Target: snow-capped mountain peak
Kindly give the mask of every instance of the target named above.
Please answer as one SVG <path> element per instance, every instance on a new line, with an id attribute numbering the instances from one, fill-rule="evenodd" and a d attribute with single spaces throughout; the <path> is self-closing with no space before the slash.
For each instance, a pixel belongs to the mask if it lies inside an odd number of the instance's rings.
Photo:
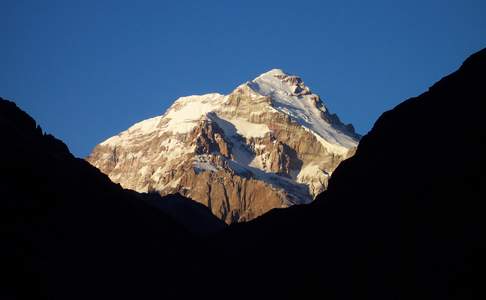
<path id="1" fill-rule="evenodd" d="M 306 86 L 300 77 L 287 74 L 280 69 L 273 69 L 248 82 L 248 86 L 261 95 L 270 97 L 272 100 L 272 107 L 283 113 L 288 115 L 296 122 L 315 134 L 321 143 L 328 144 L 327 141 L 334 145 L 335 151 L 343 153 L 349 148 L 355 146 L 359 136 L 342 124 L 336 116 L 330 114 L 318 95 L 312 93 L 309 87 Z"/>
<path id="2" fill-rule="evenodd" d="M 106 140 L 95 148 L 88 161 L 99 168 L 122 186 L 143 192 L 156 191 L 162 194 L 178 192 L 211 207 L 213 213 L 229 223 L 251 219 L 275 207 L 287 206 L 298 203 L 308 203 L 319 193 L 326 188 L 328 179 L 341 160 L 352 154 L 359 137 L 350 126 L 344 125 L 335 114 L 330 114 L 318 95 L 312 93 L 300 77 L 288 74 L 280 69 L 273 69 L 239 86 L 228 95 L 213 93 L 178 98 L 163 115 L 139 122 L 117 135 Z"/>
<path id="3" fill-rule="evenodd" d="M 275 68 L 261 74 L 256 78 L 255 79 L 259 78 L 272 76 L 279 75 L 287 75 L 283 70 L 278 68 Z"/>

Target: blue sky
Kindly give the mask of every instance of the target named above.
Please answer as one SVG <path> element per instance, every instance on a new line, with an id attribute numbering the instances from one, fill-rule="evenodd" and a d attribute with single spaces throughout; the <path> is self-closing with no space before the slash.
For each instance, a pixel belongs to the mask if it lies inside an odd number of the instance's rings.
<path id="1" fill-rule="evenodd" d="M 337 113 L 343 121 L 353 123 L 360 133 L 366 133 L 379 115 L 409 97 L 417 95 L 445 75 L 455 70 L 468 55 L 486 47 L 486 0 L 431 1 L 180 1 L 40 1 L 3 0 L 0 4 L 0 31 L 2 44 L 0 48 L 0 96 L 14 101 L 37 120 L 45 130 L 64 140 L 76 156 L 85 157 L 97 143 L 127 128 L 137 121 L 160 114 L 179 96 L 212 92 L 228 93 L 239 84 L 273 68 L 280 68 L 289 73 L 300 75 L 313 91 L 319 93 L 331 111 Z"/>

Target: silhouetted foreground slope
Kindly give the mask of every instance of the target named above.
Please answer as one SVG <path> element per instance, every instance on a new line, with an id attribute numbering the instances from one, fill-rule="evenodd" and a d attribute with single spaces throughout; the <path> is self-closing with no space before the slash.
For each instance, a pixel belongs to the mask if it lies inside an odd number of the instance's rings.
<path id="1" fill-rule="evenodd" d="M 273 297 L 290 295 L 295 298 L 327 296 L 331 299 L 449 299 L 466 299 L 479 296 L 484 287 L 485 258 L 486 144 L 486 49 L 468 58 L 458 71 L 444 78 L 422 95 L 408 100 L 382 115 L 369 133 L 361 141 L 355 156 L 343 162 L 334 173 L 327 192 L 323 193 L 311 205 L 273 211 L 255 221 L 230 227 L 217 246 L 220 252 L 230 253 L 228 260 L 238 260 L 243 267 L 241 277 L 251 279 L 251 286 Z"/>
<path id="2" fill-rule="evenodd" d="M 190 263 L 184 252 L 194 238 L 185 228 L 201 233 L 220 229 L 224 223 L 212 216 L 206 208 L 196 203 L 195 209 L 188 199 L 175 195 L 164 198 L 171 203 L 157 205 L 173 216 L 183 206 L 183 215 L 192 217 L 180 225 L 170 217 L 147 203 L 162 201 L 157 195 L 145 195 L 125 190 L 114 184 L 103 174 L 83 160 L 74 158 L 63 143 L 50 135 L 44 135 L 33 119 L 16 107 L 14 103 L 0 99 L 0 131 L 2 142 L 0 149 L 0 207 L 2 223 L 2 270 L 10 279 L 2 284 L 0 298 L 22 298 L 28 295 L 33 299 L 48 297 L 52 299 L 137 297 L 157 294 L 161 296 L 175 292 L 184 281 L 182 274 L 188 270 L 182 266 Z M 164 281 L 171 289 L 161 289 L 159 281 Z M 190 254 L 196 260 L 198 255 Z"/>
<path id="3" fill-rule="evenodd" d="M 202 237 L 210 235 L 221 231 L 227 227 L 226 223 L 212 214 L 208 207 L 200 203 L 194 201 L 179 194 L 171 194 L 163 196 L 155 192 L 156 193 L 146 193 L 138 194 L 138 197 L 155 207 L 161 210 L 171 217 L 185 228 L 192 233 Z M 134 191 L 133 194 L 137 194 Z"/>

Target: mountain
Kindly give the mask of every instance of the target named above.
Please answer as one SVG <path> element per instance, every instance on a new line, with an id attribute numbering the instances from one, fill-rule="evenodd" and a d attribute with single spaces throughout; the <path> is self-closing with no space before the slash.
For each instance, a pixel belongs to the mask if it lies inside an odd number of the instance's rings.
<path id="1" fill-rule="evenodd" d="M 210 213 L 207 207 L 178 195 L 162 197 L 157 194 L 141 194 L 124 189 L 110 181 L 108 177 L 82 159 L 75 158 L 64 144 L 51 135 L 45 134 L 35 121 L 12 102 L 0 98 L 0 135 L 3 143 L 0 149 L 0 217 L 2 221 L 2 246 L 0 252 L 2 271 L 6 279 L 0 285 L 0 299 L 47 299 L 126 298 L 146 297 L 152 294 L 167 296 L 183 283 L 179 278 L 188 278 L 184 273 L 197 263 L 198 255 L 189 254 L 199 237 L 224 229 L 225 224 Z M 158 280 L 165 280 L 174 290 L 156 291 Z"/>
<path id="2" fill-rule="evenodd" d="M 327 187 L 328 179 L 340 162 L 353 154 L 360 136 L 355 133 L 352 125 L 344 125 L 335 114 L 331 114 L 318 95 L 312 93 L 299 77 L 285 74 L 282 70 L 275 69 L 237 87 L 230 95 L 210 94 L 178 98 L 163 115 L 137 123 L 125 131 L 97 145 L 86 160 L 125 188 L 141 192 L 157 192 L 164 195 L 178 192 L 209 207 L 214 214 L 228 223 L 247 221 L 259 216 L 273 208 L 286 207 L 296 204 L 309 203 Z"/>
<path id="3" fill-rule="evenodd" d="M 423 94 L 407 100 L 381 115 L 370 132 L 362 138 L 354 156 L 341 163 L 335 171 L 327 189 L 310 204 L 274 210 L 250 222 L 236 224 L 208 244 L 212 252 L 225 253 L 224 261 L 239 261 L 238 277 L 220 283 L 229 291 L 237 289 L 242 281 L 251 281 L 251 288 L 239 290 L 242 298 L 249 298 L 257 292 L 260 297 L 298 299 L 485 299 L 484 272 L 486 268 L 486 142 L 486 104 L 486 48 L 468 58 L 457 71 L 439 81 Z"/>
<path id="4" fill-rule="evenodd" d="M 423 94 L 405 101 L 379 118 L 370 132 L 362 138 L 354 156 L 346 160 L 336 169 L 327 189 L 311 203 L 273 210 L 251 221 L 233 224 L 220 233 L 198 238 L 167 213 L 155 208 L 150 202 L 156 194 L 141 194 L 122 188 L 84 160 L 74 158 L 62 142 L 42 132 L 33 119 L 8 101 L 0 101 L 0 134 L 3 143 L 0 149 L 0 215 L 2 222 L 2 244 L 0 256 L 4 279 L 0 285 L 0 299 L 13 299 L 273 299 L 484 299 L 484 271 L 486 267 L 486 202 L 486 125 L 483 121 L 486 110 L 486 48 L 468 58 L 457 71 L 439 81 Z M 185 209 L 178 206 L 170 210 L 176 215 Z"/>

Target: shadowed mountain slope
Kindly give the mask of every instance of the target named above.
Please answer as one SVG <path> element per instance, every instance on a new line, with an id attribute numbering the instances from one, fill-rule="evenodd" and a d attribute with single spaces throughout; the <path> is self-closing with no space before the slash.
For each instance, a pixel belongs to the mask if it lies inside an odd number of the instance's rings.
<path id="1" fill-rule="evenodd" d="M 123 189 L 110 181 L 108 177 L 82 159 L 74 158 L 63 143 L 50 135 L 45 135 L 32 118 L 17 108 L 14 103 L 0 99 L 0 135 L 3 142 L 0 148 L 0 187 L 1 193 L 0 210 L 3 224 L 2 269 L 9 274 L 9 281 L 2 283 L 5 287 L 0 294 L 4 299 L 29 297 L 56 299 L 146 296 L 156 294 L 163 296 L 176 290 L 185 268 L 196 255 L 189 255 L 184 251 L 197 240 L 187 230 L 204 234 L 222 229 L 225 225 L 203 206 L 177 195 L 172 195 L 162 198 L 157 195 L 140 194 Z M 164 279 L 173 290 L 160 290 L 156 283 Z M 155 208 L 151 202 L 169 202 L 157 205 L 160 209 Z"/>
<path id="2" fill-rule="evenodd" d="M 219 250 L 239 259 L 245 267 L 242 277 L 251 279 L 261 291 L 273 297 L 280 296 L 340 299 L 409 299 L 418 297 L 428 299 L 467 299 L 477 297 L 482 290 L 481 274 L 485 267 L 485 256 L 486 144 L 485 104 L 486 98 L 486 49 L 468 58 L 458 71 L 442 79 L 422 95 L 409 99 L 381 116 L 368 134 L 362 138 L 355 156 L 343 162 L 334 173 L 327 191 L 320 195 L 313 204 L 273 211 L 249 223 L 232 226 L 224 235 L 217 247 L 229 247 Z"/>

